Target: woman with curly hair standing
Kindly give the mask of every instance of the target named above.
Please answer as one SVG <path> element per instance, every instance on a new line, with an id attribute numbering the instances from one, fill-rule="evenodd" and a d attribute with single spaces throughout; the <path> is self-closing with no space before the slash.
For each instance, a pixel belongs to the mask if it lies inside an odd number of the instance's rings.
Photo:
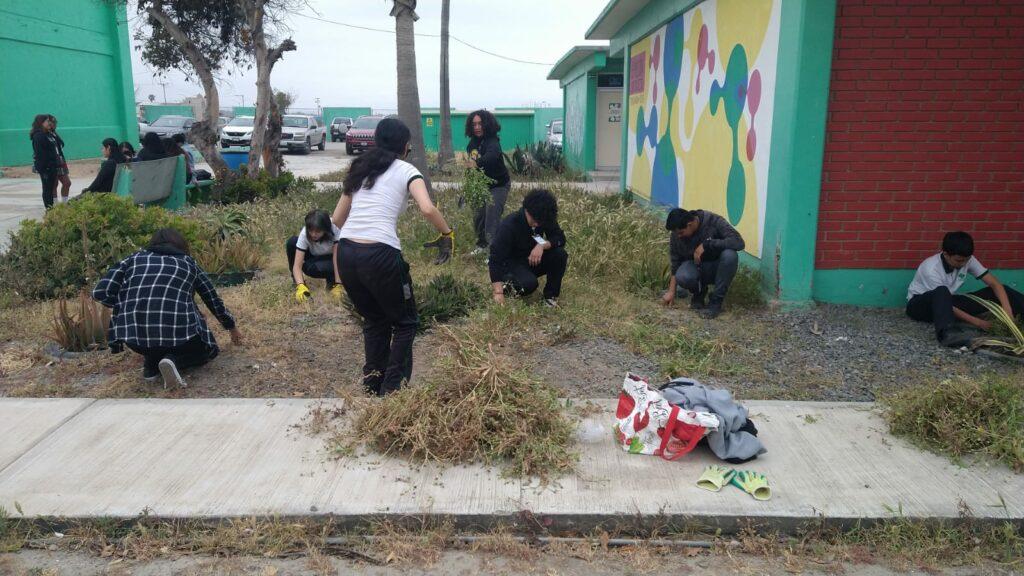
<path id="1" fill-rule="evenodd" d="M 470 254 L 480 254 L 486 252 L 495 235 L 498 225 L 501 221 L 511 182 L 509 173 L 506 167 L 498 134 L 501 128 L 499 123 L 491 112 L 481 109 L 470 114 L 466 119 L 465 134 L 469 141 L 466 150 L 472 163 L 475 167 L 483 170 L 484 174 L 493 181 L 490 185 L 491 201 L 479 208 L 474 216 L 474 226 L 477 237 L 477 247 Z"/>

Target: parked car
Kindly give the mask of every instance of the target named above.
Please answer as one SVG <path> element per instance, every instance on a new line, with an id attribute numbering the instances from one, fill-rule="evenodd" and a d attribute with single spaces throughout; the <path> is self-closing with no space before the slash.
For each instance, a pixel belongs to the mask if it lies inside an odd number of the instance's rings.
<path id="1" fill-rule="evenodd" d="M 309 153 L 314 145 L 321 151 L 325 149 L 327 136 L 324 128 L 315 117 L 304 115 L 284 115 L 282 121 L 282 133 L 279 147 L 291 151 L 298 150 L 305 154 Z"/>
<path id="2" fill-rule="evenodd" d="M 547 136 L 548 143 L 560 149 L 562 148 L 563 136 L 563 120 L 555 120 L 550 123 Z"/>
<path id="3" fill-rule="evenodd" d="M 176 134 L 187 134 L 191 128 L 195 121 L 192 117 L 169 115 L 165 115 L 148 125 L 140 126 L 140 141 L 147 133 L 154 132 L 158 134 L 161 138 L 169 138 Z"/>
<path id="4" fill-rule="evenodd" d="M 254 123 L 254 116 L 237 116 L 228 122 L 220 131 L 221 148 L 227 148 L 233 146 L 249 146 L 251 142 Z"/>
<path id="5" fill-rule="evenodd" d="M 378 123 L 385 117 L 383 116 L 363 116 L 358 118 L 347 132 L 346 137 L 346 154 L 351 155 L 358 151 L 364 151 L 375 146 L 374 139 L 374 133 Z"/>
<path id="6" fill-rule="evenodd" d="M 228 123 L 230 119 L 226 117 L 222 116 L 218 116 L 218 129 L 222 128 Z"/>
<path id="7" fill-rule="evenodd" d="M 353 123 L 352 118 L 346 117 L 334 117 L 330 126 L 331 140 L 332 142 L 343 141 L 345 140 L 346 135 Z"/>

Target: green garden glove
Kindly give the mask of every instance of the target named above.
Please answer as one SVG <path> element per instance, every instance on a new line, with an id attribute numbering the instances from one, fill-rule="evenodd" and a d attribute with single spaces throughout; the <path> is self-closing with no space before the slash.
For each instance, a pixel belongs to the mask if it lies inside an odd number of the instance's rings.
<path id="1" fill-rule="evenodd" d="M 733 479 L 735 471 L 726 467 L 714 465 L 710 465 L 705 470 L 697 482 L 697 486 L 703 489 L 715 492 L 719 491 Z"/>
<path id="2" fill-rule="evenodd" d="M 771 500 L 771 489 L 768 485 L 768 481 L 765 475 L 750 471 L 738 471 L 732 478 L 730 483 L 753 496 L 756 500 L 763 501 Z"/>

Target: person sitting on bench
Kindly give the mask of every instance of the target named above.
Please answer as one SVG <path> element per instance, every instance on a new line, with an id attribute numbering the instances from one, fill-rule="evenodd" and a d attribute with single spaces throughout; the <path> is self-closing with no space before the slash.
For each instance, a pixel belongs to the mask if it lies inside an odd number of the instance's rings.
<path id="1" fill-rule="evenodd" d="M 692 293 L 691 308 L 702 311 L 700 315 L 709 319 L 717 317 L 722 311 L 724 300 L 738 269 L 738 252 L 745 248 L 745 243 L 738 231 L 721 216 L 706 210 L 691 211 L 678 208 L 669 211 L 665 226 L 671 233 L 669 246 L 670 250 L 671 274 L 669 287 L 663 298 L 665 304 L 670 305 L 674 302 L 678 286 Z M 713 283 L 715 287 L 709 302 L 705 301 L 708 288 Z"/>
<path id="2" fill-rule="evenodd" d="M 529 295 L 539 288 L 538 276 L 547 276 L 543 294 L 545 306 L 557 307 L 563 277 L 566 271 L 568 258 L 565 248 L 566 238 L 558 223 L 558 209 L 556 197 L 546 189 L 534 189 L 525 196 L 521 210 L 506 217 L 502 220 L 490 245 L 489 273 L 493 289 L 493 298 L 496 303 L 503 304 L 506 292 L 521 296 Z"/>
<path id="3" fill-rule="evenodd" d="M 941 252 L 926 259 L 920 264 L 911 283 L 908 288 L 906 314 L 914 320 L 933 323 L 937 340 L 944 346 L 959 347 L 970 343 L 971 335 L 955 325 L 957 320 L 986 331 L 992 326 L 990 322 L 977 316 L 987 311 L 983 305 L 963 295 L 956 293 L 964 282 L 968 273 L 985 283 L 987 287 L 970 293 L 980 298 L 997 303 L 1012 317 L 1024 313 L 1024 294 L 1004 285 L 974 257 L 974 240 L 968 233 L 961 231 L 947 233 L 943 239 Z"/>
<path id="4" fill-rule="evenodd" d="M 311 210 L 305 217 L 305 225 L 297 236 L 291 237 L 286 243 L 286 249 L 290 270 L 296 286 L 296 299 L 303 303 L 311 294 L 305 283 L 304 275 L 325 279 L 327 289 L 335 299 L 340 299 L 342 295 L 342 287 L 337 262 L 338 243 L 341 237 L 341 230 L 332 223 L 330 215 L 322 210 Z"/>

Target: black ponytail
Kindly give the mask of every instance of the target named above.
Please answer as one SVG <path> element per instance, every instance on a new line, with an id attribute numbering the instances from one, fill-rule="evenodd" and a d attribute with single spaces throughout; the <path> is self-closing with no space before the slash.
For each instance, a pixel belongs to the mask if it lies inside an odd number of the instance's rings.
<path id="1" fill-rule="evenodd" d="M 343 194 L 351 195 L 363 188 L 372 188 L 377 178 L 387 170 L 395 160 L 405 157 L 410 137 L 410 132 L 407 126 L 400 120 L 396 118 L 385 118 L 378 123 L 374 133 L 375 147 L 353 161 L 343 183 Z"/>

